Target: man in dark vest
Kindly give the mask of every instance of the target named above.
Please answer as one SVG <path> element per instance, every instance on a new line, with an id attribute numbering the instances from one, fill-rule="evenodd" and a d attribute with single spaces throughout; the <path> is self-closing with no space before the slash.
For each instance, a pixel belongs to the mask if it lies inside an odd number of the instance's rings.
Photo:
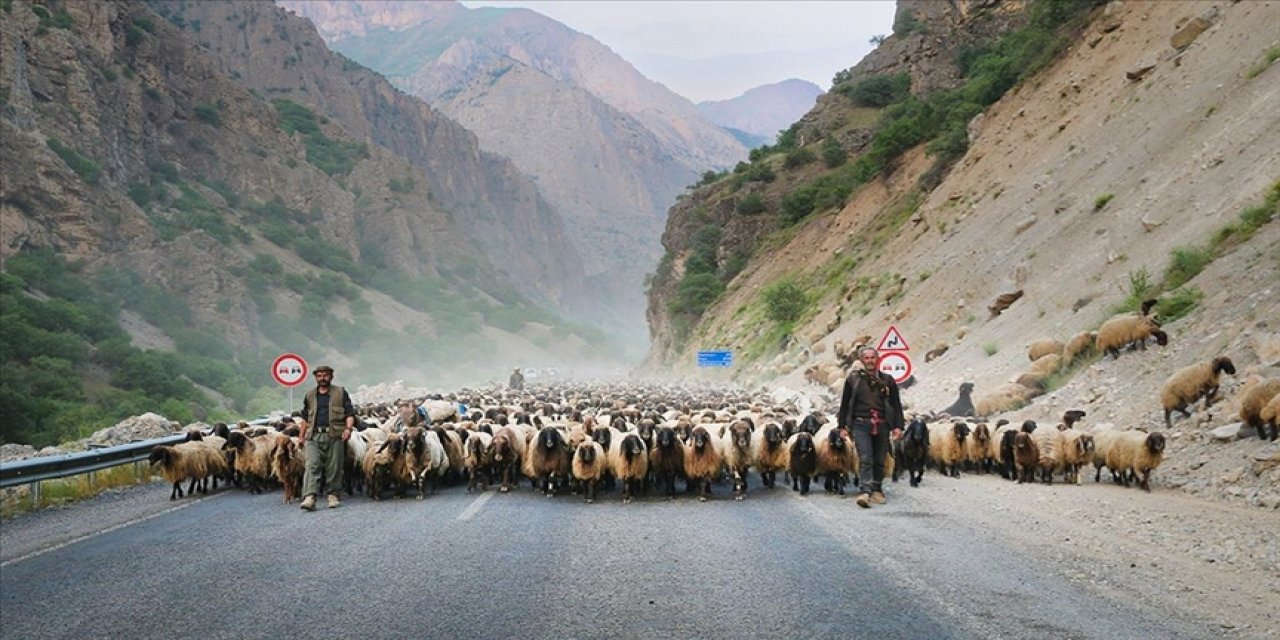
<path id="1" fill-rule="evenodd" d="M 523 390 L 524 386 L 524 376 L 520 368 L 515 368 L 509 379 L 509 388 L 513 390 Z"/>
<path id="2" fill-rule="evenodd" d="M 849 429 L 860 460 L 859 476 L 861 489 L 855 501 L 860 507 L 868 508 L 873 504 L 885 504 L 886 500 L 882 488 L 885 458 L 890 446 L 890 432 L 896 439 L 904 425 L 904 417 L 898 388 L 892 376 L 877 370 L 879 353 L 874 347 L 862 347 L 857 354 L 863 367 L 852 372 L 845 380 L 837 423 L 838 428 Z"/>
<path id="3" fill-rule="evenodd" d="M 315 511 L 317 496 L 321 488 L 321 473 L 325 482 L 329 509 L 340 506 L 338 493 L 342 485 L 343 466 L 346 444 L 354 429 L 355 413 L 351 399 L 344 388 L 332 385 L 334 370 L 328 366 L 320 366 L 315 371 L 316 386 L 306 393 L 300 420 L 301 437 L 305 442 L 305 472 L 302 492 L 304 497 L 300 508 L 309 511 Z"/>

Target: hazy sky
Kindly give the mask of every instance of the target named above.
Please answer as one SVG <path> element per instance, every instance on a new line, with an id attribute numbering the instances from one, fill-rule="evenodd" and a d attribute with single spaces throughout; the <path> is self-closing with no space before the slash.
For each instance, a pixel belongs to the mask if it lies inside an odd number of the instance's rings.
<path id="1" fill-rule="evenodd" d="M 892 0 L 764 1 L 643 0 L 639 1 L 539 0 L 463 0 L 466 6 L 528 7 L 602 42 L 638 68 L 642 73 L 694 101 L 735 97 L 750 88 L 794 77 L 810 80 L 826 91 L 836 71 L 852 66 L 871 49 L 870 36 L 890 33 L 895 5 Z"/>

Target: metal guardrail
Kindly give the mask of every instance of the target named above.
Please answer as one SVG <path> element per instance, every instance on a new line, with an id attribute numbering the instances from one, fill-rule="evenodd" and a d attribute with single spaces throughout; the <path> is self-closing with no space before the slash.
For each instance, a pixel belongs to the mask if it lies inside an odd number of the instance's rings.
<path id="1" fill-rule="evenodd" d="M 93 472 L 108 468 L 147 460 L 154 446 L 180 443 L 186 439 L 185 432 L 163 437 L 62 455 L 38 457 L 0 464 L 0 489 Z M 266 424 L 268 419 L 257 419 L 248 424 L 259 426 Z"/>

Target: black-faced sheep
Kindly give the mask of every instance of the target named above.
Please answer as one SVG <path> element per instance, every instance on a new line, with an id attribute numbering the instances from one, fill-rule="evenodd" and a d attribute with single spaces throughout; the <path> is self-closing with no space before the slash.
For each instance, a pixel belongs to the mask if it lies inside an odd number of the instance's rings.
<path id="1" fill-rule="evenodd" d="M 381 500 L 381 496 L 384 490 L 392 487 L 395 479 L 396 467 L 402 464 L 403 450 L 403 441 L 398 434 L 389 434 L 387 438 L 374 446 L 370 446 L 362 463 L 366 481 L 366 488 L 369 497 L 375 500 Z"/>
<path id="2" fill-rule="evenodd" d="M 959 397 L 954 403 L 941 411 L 949 416 L 960 417 L 970 417 L 974 416 L 976 410 L 971 395 L 974 388 L 973 383 L 965 382 L 959 386 Z"/>
<path id="3" fill-rule="evenodd" d="M 817 459 L 816 449 L 812 434 L 805 431 L 799 431 L 791 436 L 787 441 L 788 458 L 788 472 L 792 480 L 792 490 L 799 491 L 802 496 L 808 494 L 812 477 L 816 471 Z"/>
<path id="4" fill-rule="evenodd" d="M 896 462 L 892 477 L 895 482 L 901 468 L 905 467 L 908 472 L 909 480 L 911 487 L 918 487 L 922 479 L 928 457 L 930 445 L 929 432 L 927 425 L 921 419 L 913 419 L 906 426 L 900 439 L 894 442 L 894 455 Z"/>
<path id="5" fill-rule="evenodd" d="M 514 424 L 503 427 L 497 431 L 491 441 L 490 448 L 490 455 L 492 462 L 500 476 L 500 486 L 499 491 L 504 493 L 509 491 L 512 485 L 513 475 L 520 470 L 526 447 L 526 440 L 523 430 L 519 430 Z"/>
<path id="6" fill-rule="evenodd" d="M 964 442 L 965 454 L 965 461 L 976 471 L 981 474 L 990 471 L 992 463 L 990 455 L 991 433 L 989 426 L 985 422 L 974 425 L 971 434 Z"/>
<path id="7" fill-rule="evenodd" d="M 180 482 L 190 479 L 190 484 L 186 493 L 193 493 L 197 483 L 208 477 L 208 462 L 210 458 L 207 453 L 207 447 L 200 442 L 185 442 L 175 445 L 159 445 L 153 448 L 149 456 L 149 462 L 154 467 L 159 467 L 161 474 L 172 486 L 170 501 L 184 496 Z"/>
<path id="8" fill-rule="evenodd" d="M 763 428 L 753 433 L 751 446 L 753 463 L 760 474 L 764 485 L 771 489 L 775 487 L 777 470 L 786 470 L 789 462 L 789 457 L 781 427 L 775 422 L 766 423 Z"/>
<path id="9" fill-rule="evenodd" d="M 1256 429 L 1260 439 L 1266 437 L 1266 427 L 1268 421 L 1263 414 L 1265 409 L 1275 398 L 1280 397 L 1280 379 L 1261 381 L 1247 388 L 1241 395 L 1239 417 L 1246 424 Z M 1274 418 L 1270 423 L 1272 427 L 1272 440 L 1276 440 Z"/>
<path id="10" fill-rule="evenodd" d="M 698 425 L 693 428 L 688 442 L 684 444 L 684 472 L 688 483 L 696 483 L 699 489 L 699 501 L 706 501 L 711 490 L 710 485 L 712 480 L 719 472 L 721 461 L 719 451 L 715 444 L 715 438 L 705 425 Z"/>
<path id="11" fill-rule="evenodd" d="M 829 493 L 845 496 L 845 486 L 851 474 L 857 479 L 860 462 L 856 448 L 846 429 L 838 429 L 833 423 L 823 427 L 814 437 L 817 459 L 816 476 L 825 474 L 824 489 Z"/>
<path id="12" fill-rule="evenodd" d="M 565 468 L 565 462 L 570 451 L 564 435 L 558 428 L 546 427 L 537 433 L 533 441 L 528 444 L 523 462 L 523 473 L 535 482 L 535 488 L 542 490 L 545 495 L 554 497 L 558 480 L 564 480 L 563 475 L 569 470 Z"/>
<path id="13" fill-rule="evenodd" d="M 1135 344 L 1145 350 L 1145 340 L 1154 337 L 1160 346 L 1167 345 L 1168 339 L 1155 318 L 1147 314 L 1155 301 L 1149 300 L 1143 303 L 1143 311 L 1138 314 L 1127 313 L 1114 316 L 1106 321 L 1098 330 L 1095 345 L 1098 352 L 1112 355 L 1114 358 L 1118 358 L 1120 348 Z"/>
<path id="14" fill-rule="evenodd" d="M 1173 411 L 1181 411 L 1188 419 L 1192 415 L 1186 410 L 1187 406 L 1195 403 L 1199 398 L 1204 397 L 1206 409 L 1210 407 L 1219 387 L 1220 374 L 1225 373 L 1235 375 L 1235 367 L 1228 357 L 1219 357 L 1209 361 L 1190 365 L 1172 374 L 1166 381 L 1160 392 L 1166 426 L 1171 428 L 1171 415 Z"/>
<path id="15" fill-rule="evenodd" d="M 610 468 L 616 480 L 622 482 L 623 496 L 623 503 L 630 503 L 647 476 L 648 468 L 648 454 L 644 441 L 637 433 L 629 432 L 624 434 L 612 451 L 608 453 Z"/>
<path id="16" fill-rule="evenodd" d="M 1018 483 L 1033 482 L 1035 472 L 1039 465 L 1040 455 L 1036 444 L 1032 438 L 1032 434 L 1019 431 L 1014 437 L 1013 444 L 1014 459 Z"/>
<path id="17" fill-rule="evenodd" d="M 1123 486 L 1128 486 L 1130 477 L 1136 478 L 1139 486 L 1146 491 L 1150 491 L 1150 473 L 1162 463 L 1166 440 L 1162 433 L 1144 433 L 1140 431 L 1126 431 L 1119 433 L 1108 449 L 1105 464 L 1115 473 L 1119 473 Z"/>
<path id="18" fill-rule="evenodd" d="M 965 443 L 971 431 L 970 427 L 966 423 L 957 421 L 953 423 L 936 423 L 928 425 L 930 446 L 929 455 L 930 459 L 943 475 L 948 475 L 952 477 L 959 477 L 961 464 L 966 460 L 966 447 Z"/>
<path id="19" fill-rule="evenodd" d="M 574 452 L 571 466 L 571 470 L 574 480 L 583 486 L 584 501 L 590 504 L 594 502 L 598 482 L 604 474 L 607 464 L 606 455 L 602 446 L 588 438 L 579 443 Z"/>
<path id="20" fill-rule="evenodd" d="M 677 477 L 682 475 L 684 471 L 684 448 L 675 429 L 668 426 L 662 426 L 655 429 L 654 445 L 649 452 L 650 459 L 649 464 L 650 471 L 662 492 L 669 500 L 675 496 L 675 481 Z"/>

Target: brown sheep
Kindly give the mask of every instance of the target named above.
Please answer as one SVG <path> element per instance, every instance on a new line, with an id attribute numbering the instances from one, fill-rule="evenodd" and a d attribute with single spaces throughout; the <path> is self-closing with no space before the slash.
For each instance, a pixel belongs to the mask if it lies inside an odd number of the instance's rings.
<path id="1" fill-rule="evenodd" d="M 656 428 L 654 440 L 654 445 L 649 451 L 649 468 L 663 493 L 670 499 L 675 496 L 675 478 L 684 473 L 684 448 L 675 429 L 667 426 Z"/>
<path id="2" fill-rule="evenodd" d="M 978 417 L 987 417 L 996 414 L 1015 410 L 1026 405 L 1037 391 L 1016 383 L 1007 383 L 997 387 L 994 391 L 977 399 L 974 404 L 974 415 Z"/>
<path id="3" fill-rule="evenodd" d="M 159 445 L 153 448 L 149 456 L 150 465 L 159 467 L 162 475 L 172 486 L 170 501 L 183 497 L 184 493 L 180 485 L 183 480 L 191 480 L 186 494 L 193 494 L 196 484 L 204 479 L 209 474 L 207 465 L 209 458 L 206 452 L 207 447 L 200 442 L 185 442 L 175 445 Z"/>
<path id="4" fill-rule="evenodd" d="M 403 441 L 399 434 L 389 434 L 385 440 L 369 447 L 362 465 L 366 479 L 366 487 L 369 497 L 375 500 L 381 500 L 381 493 L 392 485 L 395 479 L 395 470 L 398 465 L 402 464 L 401 459 L 403 455 Z"/>
<path id="5" fill-rule="evenodd" d="M 1069 339 L 1062 352 L 1063 366 L 1071 366 L 1077 358 L 1092 354 L 1097 338 L 1097 332 L 1085 331 L 1077 334 Z"/>
<path id="6" fill-rule="evenodd" d="M 594 502 L 598 482 L 604 474 L 607 464 L 607 460 L 603 447 L 599 444 L 588 438 L 579 443 L 574 451 L 571 467 L 571 472 L 575 481 L 583 485 L 584 501 L 588 503 Z"/>
<path id="7" fill-rule="evenodd" d="M 1031 435 L 1021 431 L 1016 433 L 1013 443 L 1015 468 L 1017 473 L 1017 483 L 1033 482 L 1035 470 L 1039 467 L 1040 456 L 1037 446 Z"/>
<path id="8" fill-rule="evenodd" d="M 1263 410 L 1273 398 L 1280 396 L 1280 379 L 1265 380 L 1251 386 L 1242 393 L 1240 403 L 1239 417 L 1246 424 L 1253 427 L 1257 430 L 1260 439 L 1265 436 L 1265 427 L 1266 421 L 1263 416 Z M 1275 439 L 1274 434 L 1271 439 Z"/>
<path id="9" fill-rule="evenodd" d="M 523 464 L 523 473 L 535 483 L 535 489 L 540 489 L 549 497 L 555 495 L 557 484 L 566 481 L 569 470 L 567 464 L 571 459 L 572 452 L 569 448 L 563 433 L 555 427 L 547 427 L 539 431 L 532 442 L 528 443 Z"/>
<path id="10" fill-rule="evenodd" d="M 715 444 L 716 439 L 705 425 L 698 425 L 693 427 L 688 441 L 684 446 L 684 472 L 688 483 L 697 483 L 699 490 L 699 500 L 706 502 L 711 491 L 710 485 L 711 481 L 719 472 L 721 464 L 720 454 Z"/>
<path id="11" fill-rule="evenodd" d="M 761 429 L 752 435 L 752 462 L 761 476 L 763 485 L 773 490 L 776 483 L 776 471 L 781 470 L 786 470 L 789 462 L 789 453 L 785 445 L 785 441 L 781 427 L 775 422 L 769 422 Z"/>
<path id="12" fill-rule="evenodd" d="M 274 475 L 270 469 L 276 434 L 272 432 L 252 437 L 241 431 L 233 431 L 229 435 L 223 448 L 234 451 L 234 471 L 249 484 L 250 492 L 256 494 L 263 490 L 263 485 L 271 482 Z"/>
<path id="13" fill-rule="evenodd" d="M 722 458 L 732 477 L 734 498 L 738 500 L 744 499 L 747 488 L 747 473 L 752 460 L 751 449 L 752 430 L 747 420 L 736 420 L 727 427 L 721 437 Z"/>
<path id="14" fill-rule="evenodd" d="M 1065 345 L 1059 340 L 1052 338 L 1042 338 L 1031 343 L 1028 347 L 1028 356 L 1030 361 L 1034 362 L 1047 355 L 1055 354 L 1060 356 L 1063 352 Z"/>
<path id="15" fill-rule="evenodd" d="M 501 478 L 499 491 L 504 493 L 509 492 L 512 485 L 512 475 L 520 470 L 526 447 L 525 431 L 517 429 L 513 424 L 503 427 L 496 432 L 490 444 L 490 457 Z"/>
<path id="16" fill-rule="evenodd" d="M 1120 314 L 1109 319 L 1098 329 L 1095 344 L 1097 351 L 1118 358 L 1120 348 L 1135 344 L 1145 351 L 1146 338 L 1155 337 L 1158 345 L 1165 346 L 1168 342 L 1168 335 L 1160 329 L 1160 325 L 1154 317 L 1145 315 L 1155 301 L 1148 301 L 1143 304 L 1143 312 L 1139 314 Z"/>
<path id="17" fill-rule="evenodd" d="M 630 503 L 647 476 L 648 468 L 648 453 L 643 439 L 637 434 L 632 431 L 624 434 L 612 451 L 608 453 L 609 465 L 615 479 L 622 483 L 623 495 L 623 503 Z"/>
<path id="18" fill-rule="evenodd" d="M 1054 429 L 1038 429 L 1031 434 L 1037 448 L 1039 457 L 1038 465 L 1041 480 L 1047 484 L 1052 484 L 1053 474 L 1060 468 L 1064 467 L 1064 439 L 1061 431 Z"/>
<path id="19" fill-rule="evenodd" d="M 825 474 L 824 489 L 829 493 L 845 495 L 845 486 L 849 476 L 858 474 L 860 461 L 854 444 L 846 429 L 839 429 L 833 424 L 828 424 L 820 429 L 814 438 L 817 461 L 815 475 Z"/>
<path id="20" fill-rule="evenodd" d="M 464 451 L 464 466 L 469 477 L 467 489 L 468 493 L 476 490 L 478 484 L 481 491 L 485 490 L 492 479 L 491 460 L 489 456 L 492 435 L 477 430 L 468 437 Z"/>
<path id="21" fill-rule="evenodd" d="M 1121 483 L 1127 487 L 1131 480 L 1137 480 L 1139 486 L 1144 490 L 1150 492 L 1150 473 L 1162 463 L 1166 440 L 1162 433 L 1144 433 L 1140 431 L 1127 431 L 1119 433 L 1107 452 L 1106 465 L 1115 473 L 1119 473 Z"/>
<path id="22" fill-rule="evenodd" d="M 273 474 L 283 487 L 284 499 L 284 504 L 290 504 L 294 498 L 300 497 L 305 469 L 305 441 L 280 434 L 276 438 L 272 460 L 272 468 Z"/>
<path id="23" fill-rule="evenodd" d="M 1280 421 L 1280 394 L 1277 394 L 1263 407 L 1260 413 L 1260 418 L 1263 424 L 1258 429 L 1259 438 L 1261 439 L 1264 435 L 1264 429 L 1268 424 L 1270 427 L 1270 435 L 1269 440 L 1276 441 L 1278 433 L 1278 421 Z"/>
<path id="24" fill-rule="evenodd" d="M 1218 357 L 1210 361 L 1202 362 L 1187 366 L 1171 375 L 1166 381 L 1160 393 L 1167 428 L 1171 428 L 1171 415 L 1173 411 L 1181 411 L 1188 419 L 1192 415 L 1186 410 L 1187 406 L 1195 403 L 1200 397 L 1204 397 L 1206 410 L 1210 407 L 1219 387 L 1220 373 L 1235 374 L 1235 367 L 1228 357 Z"/>

